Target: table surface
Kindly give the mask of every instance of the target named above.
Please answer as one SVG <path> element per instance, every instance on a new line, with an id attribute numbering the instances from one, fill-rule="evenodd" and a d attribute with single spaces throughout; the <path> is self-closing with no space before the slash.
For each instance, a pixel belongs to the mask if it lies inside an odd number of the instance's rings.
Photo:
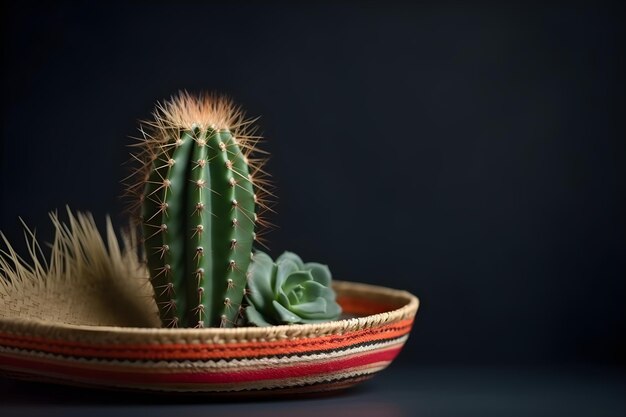
<path id="1" fill-rule="evenodd" d="M 188 397 L 113 392 L 0 379 L 0 409 L 2 416 L 79 416 L 84 417 L 142 415 L 151 417 L 194 416 L 224 416 L 279 417 L 283 416 L 314 417 L 353 416 L 357 417 L 446 416 L 566 416 L 570 417 L 583 416 L 626 416 L 626 370 L 588 368 L 582 369 L 464 368 L 427 368 L 405 364 L 395 363 L 371 380 L 347 391 L 321 397 L 219 402 L 198 396 Z"/>

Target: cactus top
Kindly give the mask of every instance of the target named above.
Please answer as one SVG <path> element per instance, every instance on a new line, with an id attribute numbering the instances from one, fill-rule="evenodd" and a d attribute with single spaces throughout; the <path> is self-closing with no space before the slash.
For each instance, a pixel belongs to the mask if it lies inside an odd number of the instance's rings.
<path id="1" fill-rule="evenodd" d="M 247 119 L 243 110 L 227 97 L 214 94 L 205 94 L 197 96 L 182 91 L 167 100 L 157 104 L 150 120 L 141 120 L 139 130 L 141 136 L 135 138 L 138 142 L 130 146 L 136 149 L 131 155 L 131 162 L 134 170 L 124 181 L 125 191 L 124 195 L 128 202 L 128 210 L 135 219 L 140 220 L 140 212 L 146 184 L 155 161 L 164 154 L 164 149 L 180 138 L 183 132 L 198 129 L 204 132 L 208 129 L 229 131 L 233 135 L 233 140 L 241 150 L 245 161 L 251 170 L 249 174 L 254 186 L 258 220 L 257 225 L 266 227 L 272 224 L 263 220 L 263 214 L 270 211 L 275 196 L 272 192 L 273 187 L 264 168 L 268 153 L 258 147 L 264 138 L 257 134 L 257 127 L 253 124 L 256 119 Z M 261 230 L 256 232 L 258 239 L 265 231 Z"/>
<path id="2" fill-rule="evenodd" d="M 241 139 L 246 139 L 250 137 L 240 130 L 245 123 L 245 116 L 241 108 L 234 105 L 232 101 L 225 97 L 207 94 L 196 97 L 185 92 L 181 92 L 167 101 L 157 104 L 154 114 L 155 122 L 151 124 L 159 129 L 167 129 L 171 128 L 189 130 L 197 127 L 203 130 L 210 128 L 217 129 L 227 129 L 236 132 Z"/>

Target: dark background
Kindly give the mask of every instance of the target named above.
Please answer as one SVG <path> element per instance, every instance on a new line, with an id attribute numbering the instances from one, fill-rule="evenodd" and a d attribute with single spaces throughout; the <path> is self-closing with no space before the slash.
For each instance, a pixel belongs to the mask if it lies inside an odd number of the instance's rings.
<path id="1" fill-rule="evenodd" d="M 625 14 L 619 4 L 600 2 L 537 5 L 442 1 L 413 4 L 386 2 L 302 4 L 213 4 L 202 2 L 56 3 L 13 2 L 3 7 L 3 93 L 0 208 L 0 228 L 13 241 L 21 239 L 19 215 L 46 241 L 51 238 L 47 212 L 69 205 L 74 209 L 92 211 L 101 221 L 108 212 L 119 226 L 125 226 L 119 181 L 129 172 L 123 165 L 139 119 L 149 117 L 154 104 L 181 90 L 226 92 L 261 122 L 279 199 L 272 221 L 280 226 L 268 235 L 273 256 L 292 249 L 305 259 L 329 263 L 335 277 L 406 289 L 419 296 L 422 303 L 411 338 L 397 362 L 422 366 L 567 366 L 581 363 L 624 370 L 626 346 L 625 122 L 626 106 Z"/>

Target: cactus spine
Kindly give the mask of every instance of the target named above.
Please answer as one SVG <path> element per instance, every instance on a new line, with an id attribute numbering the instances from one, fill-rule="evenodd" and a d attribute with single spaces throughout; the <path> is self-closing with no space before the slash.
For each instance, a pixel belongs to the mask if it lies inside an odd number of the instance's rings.
<path id="1" fill-rule="evenodd" d="M 147 261 L 156 300 L 163 325 L 170 327 L 232 327 L 241 316 L 241 305 L 246 286 L 246 275 L 255 234 L 257 192 L 264 193 L 265 183 L 261 178 L 256 185 L 252 174 L 262 174 L 262 168 L 248 157 L 255 149 L 258 138 L 246 133 L 241 111 L 223 98 L 208 96 L 196 98 L 183 93 L 156 109 L 154 122 L 147 123 L 153 130 L 140 143 L 142 151 L 134 158 L 143 161 L 143 181 L 133 187 L 136 194 L 141 193 L 139 200 Z"/>

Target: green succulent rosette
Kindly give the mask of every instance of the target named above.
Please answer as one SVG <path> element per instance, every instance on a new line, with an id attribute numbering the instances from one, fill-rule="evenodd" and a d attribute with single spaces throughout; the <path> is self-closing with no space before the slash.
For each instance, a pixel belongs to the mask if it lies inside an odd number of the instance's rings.
<path id="1" fill-rule="evenodd" d="M 298 255 L 290 252 L 285 252 L 274 262 L 271 257 L 260 251 L 256 251 L 249 269 L 249 274 L 247 296 L 248 305 L 245 311 L 248 322 L 257 326 L 267 326 L 298 323 L 314 323 L 325 322 L 337 319 L 341 313 L 341 308 L 336 301 L 336 295 L 331 286 L 332 277 L 328 266 L 313 262 L 304 263 Z"/>

